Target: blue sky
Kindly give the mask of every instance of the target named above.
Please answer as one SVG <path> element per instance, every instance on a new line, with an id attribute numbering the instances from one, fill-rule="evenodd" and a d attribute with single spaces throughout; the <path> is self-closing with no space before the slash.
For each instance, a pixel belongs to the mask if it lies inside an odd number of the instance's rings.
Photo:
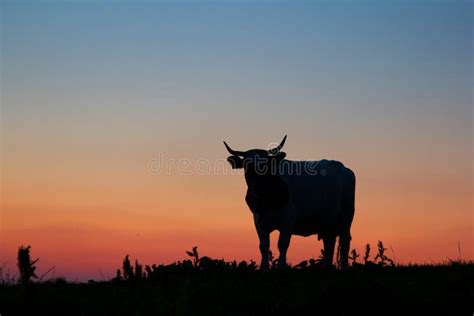
<path id="1" fill-rule="evenodd" d="M 103 124 L 118 131 L 125 126 L 127 136 L 139 142 L 153 134 L 151 141 L 159 145 L 173 143 L 170 135 L 182 141 L 197 131 L 212 144 L 217 132 L 246 144 L 252 135 L 261 135 L 257 142 L 280 137 L 282 133 L 293 133 L 302 145 L 311 142 L 305 135 L 322 135 L 318 142 L 331 137 L 343 143 L 349 129 L 370 137 L 373 129 L 386 128 L 389 137 L 401 138 L 414 137 L 422 130 L 432 135 L 432 147 L 438 140 L 466 149 L 472 122 L 472 3 L 468 1 L 319 1 L 310 2 L 182 1 L 176 2 L 74 1 L 2 2 L 3 37 L 2 46 L 4 104 L 7 132 L 14 133 L 15 126 L 23 126 L 23 133 L 37 133 L 39 129 L 50 135 L 62 130 L 83 134 L 86 142 Z M 449 129 L 448 133 L 440 131 L 440 119 Z"/>

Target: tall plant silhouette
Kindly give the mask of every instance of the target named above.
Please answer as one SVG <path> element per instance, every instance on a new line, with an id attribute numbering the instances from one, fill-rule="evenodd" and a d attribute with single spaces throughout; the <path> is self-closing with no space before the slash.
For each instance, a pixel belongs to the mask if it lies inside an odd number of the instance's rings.
<path id="1" fill-rule="evenodd" d="M 137 259 L 135 261 L 135 266 L 132 265 L 130 261 L 129 255 L 127 254 L 124 259 L 123 261 L 122 268 L 122 274 L 120 270 L 117 270 L 115 279 L 113 280 L 121 280 L 123 274 L 123 279 L 127 281 L 141 280 L 144 279 L 145 275 L 144 268 L 143 270 L 143 265 L 139 263 Z"/>
<path id="2" fill-rule="evenodd" d="M 143 269 L 143 265 L 139 263 L 137 259 L 135 261 L 135 270 L 134 277 L 139 280 L 143 279 L 144 275 Z"/>
<path id="3" fill-rule="evenodd" d="M 386 252 L 387 248 L 385 248 L 382 242 L 382 241 L 379 240 L 378 243 L 378 252 L 375 258 L 376 262 L 378 259 L 378 265 L 383 266 L 388 266 L 386 265 L 394 266 L 394 261 L 391 259 L 386 255 L 385 254 L 385 250 Z"/>
<path id="4" fill-rule="evenodd" d="M 194 246 L 191 251 L 186 251 L 187 255 L 193 259 L 193 264 L 194 268 L 198 268 L 200 261 L 199 252 L 198 254 L 197 246 Z"/>
<path id="5" fill-rule="evenodd" d="M 364 260 L 364 264 L 366 265 L 370 262 L 369 260 L 371 248 L 369 243 L 367 243 L 365 247 L 365 251 L 363 259 Z"/>
<path id="6" fill-rule="evenodd" d="M 122 268 L 123 272 L 123 276 L 124 280 L 130 280 L 134 279 L 134 274 L 133 267 L 130 262 L 129 255 L 127 254 L 123 261 L 123 265 Z"/>
<path id="7" fill-rule="evenodd" d="M 27 247 L 21 246 L 19 247 L 18 252 L 17 261 L 17 265 L 19 269 L 20 277 L 19 281 L 21 284 L 26 285 L 30 283 L 32 278 L 38 278 L 35 272 L 36 269 L 35 264 L 40 259 L 31 260 L 30 256 L 30 252 L 31 246 L 28 245 Z"/>
<path id="8" fill-rule="evenodd" d="M 350 251 L 349 260 L 351 260 L 353 264 L 354 265 L 358 265 L 357 259 L 361 256 L 357 253 L 356 249 L 352 249 L 351 253 Z"/>

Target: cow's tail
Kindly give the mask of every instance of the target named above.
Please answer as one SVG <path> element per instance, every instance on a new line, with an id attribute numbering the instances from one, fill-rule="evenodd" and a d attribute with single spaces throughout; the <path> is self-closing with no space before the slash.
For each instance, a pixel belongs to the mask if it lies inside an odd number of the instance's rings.
<path id="1" fill-rule="evenodd" d="M 339 247 L 341 263 L 341 268 L 347 268 L 348 264 L 348 256 L 350 248 L 350 242 L 352 238 L 350 231 L 355 211 L 355 186 L 356 180 L 355 175 L 353 171 L 349 169 L 344 167 L 343 172 L 343 179 L 344 177 L 343 186 L 343 205 L 341 223 L 339 235 Z"/>
<path id="2" fill-rule="evenodd" d="M 355 211 L 355 194 L 356 178 L 354 173 L 351 169 L 345 168 L 345 178 L 346 178 L 344 186 L 343 191 L 345 203 L 344 207 L 346 211 L 347 221 L 348 221 L 349 229 L 352 222 Z"/>

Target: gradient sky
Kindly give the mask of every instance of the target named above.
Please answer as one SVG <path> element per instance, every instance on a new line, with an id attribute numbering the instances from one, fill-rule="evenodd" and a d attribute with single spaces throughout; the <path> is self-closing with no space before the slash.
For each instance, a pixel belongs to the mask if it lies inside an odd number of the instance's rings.
<path id="1" fill-rule="evenodd" d="M 101 278 L 99 268 L 109 278 L 127 253 L 145 263 L 167 263 L 185 258 L 184 251 L 197 244 L 202 254 L 224 259 L 259 259 L 257 237 L 244 198 L 246 187 L 242 174 L 230 174 L 230 166 L 216 173 L 187 175 L 172 166 L 169 174 L 153 174 L 148 167 L 153 158 L 211 162 L 228 157 L 222 139 L 237 149 L 264 148 L 288 134 L 285 150 L 290 159 L 338 159 L 355 171 L 358 179 L 355 218 L 352 231 L 353 246 L 361 252 L 367 241 L 374 247 L 379 238 L 392 247 L 397 262 L 437 262 L 459 257 L 458 242 L 464 259 L 474 259 L 473 212 L 473 1 L 193 1 L 161 2 L 129 1 L 1 1 L 1 181 L 0 262 L 14 271 L 17 246 L 30 243 L 41 273 L 56 265 L 56 274 L 75 279 Z M 294 237 L 288 253 L 290 263 L 317 256 L 322 245 L 313 237 Z M 276 232 L 272 236 L 272 249 L 276 251 Z"/>

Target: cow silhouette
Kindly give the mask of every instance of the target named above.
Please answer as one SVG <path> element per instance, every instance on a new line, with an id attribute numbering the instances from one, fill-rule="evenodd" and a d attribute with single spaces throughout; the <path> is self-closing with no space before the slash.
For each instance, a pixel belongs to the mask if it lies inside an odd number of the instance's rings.
<path id="1" fill-rule="evenodd" d="M 244 151 L 233 150 L 225 141 L 224 144 L 231 155 L 227 159 L 231 166 L 236 169 L 243 168 L 246 182 L 248 187 L 245 199 L 248 206 L 253 215 L 254 222 L 259 239 L 259 247 L 261 255 L 260 269 L 268 269 L 269 263 L 270 233 L 275 230 L 279 230 L 278 248 L 279 252 L 278 265 L 282 267 L 286 266 L 286 256 L 292 235 L 307 236 L 318 234 L 318 240 L 323 240 L 326 266 L 332 266 L 336 238 L 339 237 L 340 255 L 341 268 L 347 268 L 351 237 L 350 231 L 355 209 L 355 174 L 340 162 L 332 160 L 306 161 L 293 161 L 285 159 L 286 153 L 281 151 L 286 140 L 286 134 L 280 144 L 269 150 L 255 149 Z"/>

